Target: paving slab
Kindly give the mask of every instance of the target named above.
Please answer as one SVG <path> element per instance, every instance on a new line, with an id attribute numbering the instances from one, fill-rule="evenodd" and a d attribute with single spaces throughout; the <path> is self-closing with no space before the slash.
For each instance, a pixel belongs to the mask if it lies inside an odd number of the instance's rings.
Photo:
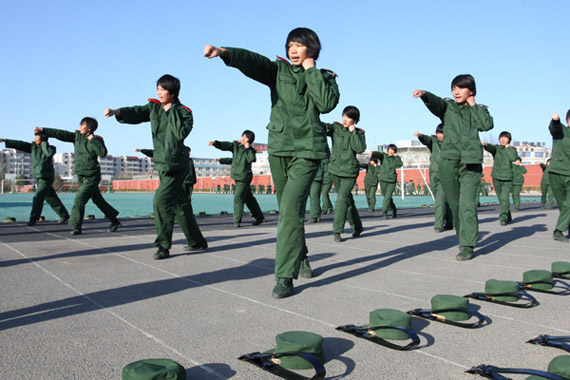
<path id="1" fill-rule="evenodd" d="M 553 241 L 552 234 L 559 210 L 544 210 L 532 204 L 525 204 L 509 226 L 499 226 L 497 205 L 479 208 L 480 242 L 475 259 L 465 262 L 455 261 L 458 241 L 453 231 L 433 232 L 433 208 L 401 209 L 396 219 L 383 220 L 378 212 L 360 212 L 365 230 L 360 238 L 352 238 L 348 224 L 341 244 L 332 240 L 332 215 L 323 215 L 322 222 L 304 225 L 315 278 L 296 280 L 294 296 L 280 300 L 271 299 L 277 215 L 267 215 L 267 222 L 254 228 L 244 218 L 243 228 L 233 228 L 232 215 L 198 217 L 198 222 L 210 245 L 207 251 L 189 254 L 182 250 L 186 240 L 177 228 L 169 260 L 153 261 L 154 221 L 149 218 L 123 219 L 123 228 L 112 234 L 107 232 L 108 222 L 100 220 L 86 221 L 82 236 L 69 236 L 70 228 L 46 221 L 30 228 L 23 223 L 0 224 L 0 365 L 4 378 L 31 379 L 120 379 L 122 368 L 130 362 L 146 358 L 169 358 L 185 366 L 189 379 L 270 379 L 276 377 L 236 358 L 243 354 L 275 348 L 275 335 L 290 330 L 310 331 L 324 336 L 327 379 L 474 379 L 464 370 L 483 363 L 506 367 L 545 369 L 551 359 L 565 353 L 561 350 L 524 343 L 538 334 L 570 335 L 570 296 L 533 293 L 541 304 L 533 309 L 519 309 L 471 299 L 472 306 L 487 317 L 487 323 L 478 329 L 465 329 L 414 317 L 412 325 L 422 341 L 417 348 L 406 352 L 392 350 L 335 330 L 336 326 L 347 324 L 367 325 L 370 311 L 380 308 L 407 310 L 430 307 L 430 299 L 437 294 L 463 295 L 484 290 L 485 281 L 491 278 L 520 281 L 526 269 L 549 269 L 553 261 L 570 261 L 570 244 Z"/>

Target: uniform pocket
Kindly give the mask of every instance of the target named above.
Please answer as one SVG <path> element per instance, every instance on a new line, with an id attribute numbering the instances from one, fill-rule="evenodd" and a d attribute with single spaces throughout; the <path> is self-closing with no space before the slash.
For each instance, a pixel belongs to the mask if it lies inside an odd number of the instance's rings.
<path id="1" fill-rule="evenodd" d="M 278 122 L 274 122 L 270 121 L 270 122 L 266 128 L 267 129 L 272 132 L 280 133 L 283 131 L 284 125 L 283 123 Z"/>

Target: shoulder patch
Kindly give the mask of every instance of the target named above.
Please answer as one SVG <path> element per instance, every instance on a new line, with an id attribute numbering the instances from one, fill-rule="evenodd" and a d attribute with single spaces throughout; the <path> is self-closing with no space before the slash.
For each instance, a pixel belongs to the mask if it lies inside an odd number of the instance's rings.
<path id="1" fill-rule="evenodd" d="M 102 140 L 104 140 L 102 139 L 104 138 L 99 135 L 94 135 L 94 137 L 96 137 Z"/>
<path id="2" fill-rule="evenodd" d="M 189 107 L 182 105 L 181 104 L 181 108 L 182 108 L 188 111 L 188 112 L 192 113 L 192 111 Z"/>
<path id="3" fill-rule="evenodd" d="M 157 99 L 149 98 L 148 101 L 151 102 L 155 103 L 160 105 L 162 103 Z"/>
<path id="4" fill-rule="evenodd" d="M 366 131 L 360 128 L 356 128 L 356 130 L 358 130 L 364 133 L 366 133 Z"/>
<path id="5" fill-rule="evenodd" d="M 282 57 L 278 56 L 276 56 L 278 60 L 280 60 L 286 63 L 290 66 L 291 66 L 291 63 L 286 59 Z"/>
<path id="6" fill-rule="evenodd" d="M 338 77 L 338 74 L 335 72 L 329 69 L 321 69 L 321 71 L 327 72 L 332 74 L 334 77 Z"/>
<path id="7" fill-rule="evenodd" d="M 75 132 L 80 132 L 80 130 L 75 130 Z"/>
<path id="8" fill-rule="evenodd" d="M 337 121 L 333 122 L 333 124 L 337 124 L 341 126 L 342 126 L 344 125 L 340 122 Z"/>
<path id="9" fill-rule="evenodd" d="M 488 108 L 488 106 L 483 104 L 476 104 L 479 106 L 483 108 Z"/>

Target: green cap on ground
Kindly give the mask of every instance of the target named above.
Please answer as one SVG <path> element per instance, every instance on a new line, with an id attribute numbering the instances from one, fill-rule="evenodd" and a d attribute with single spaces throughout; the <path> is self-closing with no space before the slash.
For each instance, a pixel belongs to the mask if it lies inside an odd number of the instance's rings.
<path id="1" fill-rule="evenodd" d="M 388 309 L 378 309 L 371 312 L 369 317 L 370 323 L 367 327 L 386 326 L 399 326 L 407 329 L 411 329 L 411 315 L 398 310 Z M 399 340 L 409 339 L 409 336 L 405 333 L 401 331 L 392 329 L 380 329 L 375 331 L 377 336 L 381 338 Z"/>
<path id="2" fill-rule="evenodd" d="M 570 262 L 553 262 L 551 266 L 552 272 L 560 274 L 564 273 L 568 273 L 560 276 L 563 278 L 570 279 Z"/>
<path id="3" fill-rule="evenodd" d="M 515 302 L 520 298 L 516 294 L 519 289 L 518 283 L 514 281 L 503 281 L 494 279 L 486 280 L 485 287 L 485 294 L 492 296 L 498 294 L 511 293 L 515 294 L 511 296 L 497 296 L 493 298 L 497 301 L 510 302 Z"/>
<path id="4" fill-rule="evenodd" d="M 122 380 L 186 380 L 186 369 L 176 362 L 168 359 L 144 359 L 128 364 L 122 371 Z"/>
<path id="5" fill-rule="evenodd" d="M 547 372 L 553 374 L 554 374 L 570 379 L 570 355 L 563 355 L 555 358 L 549 363 Z M 526 380 L 544 380 L 544 378 L 539 376 L 532 375 L 526 378 Z"/>
<path id="6" fill-rule="evenodd" d="M 434 314 L 441 315 L 448 319 L 452 321 L 464 321 L 470 319 L 470 315 L 469 312 L 456 311 L 448 312 L 438 312 L 438 310 L 446 309 L 451 308 L 461 308 L 468 309 L 469 305 L 469 302 L 467 298 L 451 295 L 441 294 L 433 297 L 431 301 L 432 311 Z"/>
<path id="7" fill-rule="evenodd" d="M 324 364 L 324 355 L 322 346 L 323 338 L 319 335 L 310 332 L 296 331 L 292 331 L 282 333 L 276 336 L 276 345 L 275 354 L 291 352 L 302 352 L 311 354 L 318 358 L 320 362 Z M 311 364 L 302 358 L 295 356 L 279 357 L 281 367 L 292 369 L 311 369 L 313 368 Z"/>
<path id="8" fill-rule="evenodd" d="M 532 289 L 545 290 L 549 290 L 553 288 L 553 278 L 552 273 L 546 270 L 530 270 L 523 274 L 523 284 L 540 281 L 542 283 L 534 284 L 529 284 L 529 286 L 524 286 Z"/>

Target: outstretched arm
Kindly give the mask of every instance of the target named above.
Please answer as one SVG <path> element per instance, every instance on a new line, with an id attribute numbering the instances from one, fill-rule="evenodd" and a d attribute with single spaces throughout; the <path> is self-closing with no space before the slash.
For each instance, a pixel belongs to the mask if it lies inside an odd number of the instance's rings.
<path id="1" fill-rule="evenodd" d="M 37 127 L 34 129 L 34 133 L 40 132 L 43 131 L 46 135 L 48 137 L 52 137 L 61 141 L 68 142 L 75 142 L 75 134 L 76 133 L 63 130 L 51 128 L 45 128 Z"/>
<path id="2" fill-rule="evenodd" d="M 6 147 L 6 148 L 15 149 L 16 149 L 23 152 L 31 153 L 31 147 L 32 147 L 31 143 L 26 142 L 18 140 L 4 139 L 0 139 L 0 143 L 5 141 Z"/>

